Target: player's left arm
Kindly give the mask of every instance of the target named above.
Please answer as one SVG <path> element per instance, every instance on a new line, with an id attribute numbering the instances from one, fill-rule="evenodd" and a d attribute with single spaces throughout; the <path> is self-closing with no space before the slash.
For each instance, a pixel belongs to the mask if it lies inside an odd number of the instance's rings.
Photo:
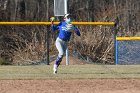
<path id="1" fill-rule="evenodd" d="M 79 29 L 74 25 L 72 26 L 74 26 L 74 30 L 77 35 L 80 36 L 81 36 Z"/>

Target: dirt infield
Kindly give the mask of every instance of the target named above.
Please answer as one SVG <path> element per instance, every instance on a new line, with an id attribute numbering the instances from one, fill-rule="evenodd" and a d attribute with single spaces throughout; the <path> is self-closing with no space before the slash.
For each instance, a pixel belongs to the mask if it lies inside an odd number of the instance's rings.
<path id="1" fill-rule="evenodd" d="M 140 80 L 138 79 L 83 79 L 79 80 L 0 80 L 0 93 L 140 93 Z"/>

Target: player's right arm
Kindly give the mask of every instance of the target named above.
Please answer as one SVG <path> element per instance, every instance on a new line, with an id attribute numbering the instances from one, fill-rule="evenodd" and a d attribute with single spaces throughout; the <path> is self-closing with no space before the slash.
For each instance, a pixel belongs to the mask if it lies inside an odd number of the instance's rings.
<path id="1" fill-rule="evenodd" d="M 61 25 L 61 22 L 57 25 L 55 27 L 53 23 L 55 22 L 51 21 L 52 30 L 53 32 L 57 30 L 58 30 Z"/>

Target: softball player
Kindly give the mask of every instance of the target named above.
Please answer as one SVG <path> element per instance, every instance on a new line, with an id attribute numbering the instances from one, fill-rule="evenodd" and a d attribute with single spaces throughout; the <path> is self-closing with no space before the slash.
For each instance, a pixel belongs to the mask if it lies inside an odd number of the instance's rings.
<path id="1" fill-rule="evenodd" d="M 65 14 L 64 17 L 64 22 L 60 22 L 58 25 L 54 26 L 53 24 L 53 20 L 51 20 L 52 26 L 52 31 L 55 32 L 53 31 L 58 31 L 59 29 L 59 33 L 55 43 L 57 49 L 59 53 L 56 59 L 56 61 L 54 65 L 53 70 L 54 72 L 52 73 L 56 74 L 59 66 L 61 62 L 67 47 L 69 41 L 71 36 L 72 32 L 74 32 L 79 36 L 80 36 L 80 32 L 76 26 L 71 24 L 72 19 L 70 14 Z"/>

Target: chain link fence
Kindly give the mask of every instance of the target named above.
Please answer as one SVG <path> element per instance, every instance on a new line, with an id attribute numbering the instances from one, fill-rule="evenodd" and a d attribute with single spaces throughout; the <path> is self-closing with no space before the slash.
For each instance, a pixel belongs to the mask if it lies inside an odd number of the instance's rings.
<path id="1" fill-rule="evenodd" d="M 133 65 L 137 64 L 140 64 L 140 41 L 138 40 L 139 41 L 132 40 L 134 41 L 129 40 L 131 41 L 118 41 L 118 64 L 126 65 L 135 64 Z"/>

